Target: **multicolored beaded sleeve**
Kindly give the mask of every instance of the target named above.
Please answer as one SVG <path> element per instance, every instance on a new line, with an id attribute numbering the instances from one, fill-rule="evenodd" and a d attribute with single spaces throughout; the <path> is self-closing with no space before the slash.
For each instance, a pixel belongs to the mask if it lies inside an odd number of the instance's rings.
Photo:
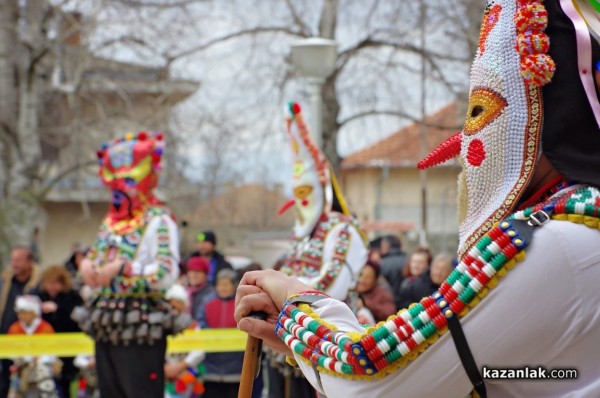
<path id="1" fill-rule="evenodd" d="M 508 271 L 524 258 L 530 235 L 518 230 L 523 226 L 514 220 L 527 220 L 536 211 L 545 210 L 552 214 L 552 219 L 579 222 L 594 228 L 599 228 L 600 202 L 600 193 L 597 188 L 583 187 L 569 191 L 566 195 L 516 213 L 509 219 L 503 221 L 494 227 L 469 250 L 449 277 L 432 296 L 427 297 L 362 333 L 345 333 L 324 321 L 306 304 L 294 305 L 289 299 L 283 306 L 276 328 L 276 333 L 300 358 L 316 366 L 318 370 L 332 375 L 358 379 L 367 379 L 388 375 L 415 358 L 447 331 L 447 319 L 454 316 L 462 317 L 478 304 Z"/>

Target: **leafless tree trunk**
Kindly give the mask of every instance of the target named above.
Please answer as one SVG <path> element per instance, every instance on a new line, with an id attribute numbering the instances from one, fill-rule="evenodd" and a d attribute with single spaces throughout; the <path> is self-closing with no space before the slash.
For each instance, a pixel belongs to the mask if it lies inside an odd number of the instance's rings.
<path id="1" fill-rule="evenodd" d="M 2 106 L 0 110 L 0 118 L 3 129 L 3 148 L 4 154 L 2 164 L 2 199 L 1 211 L 3 220 L 2 231 L 5 244 L 30 244 L 37 216 L 38 203 L 33 190 L 36 185 L 41 159 L 41 148 L 39 138 L 40 93 L 44 83 L 40 76 L 43 60 L 48 50 L 47 43 L 47 25 L 50 8 L 45 0 L 30 0 L 24 3 L 11 0 L 2 0 L 0 46 L 0 90 L 2 94 Z"/>

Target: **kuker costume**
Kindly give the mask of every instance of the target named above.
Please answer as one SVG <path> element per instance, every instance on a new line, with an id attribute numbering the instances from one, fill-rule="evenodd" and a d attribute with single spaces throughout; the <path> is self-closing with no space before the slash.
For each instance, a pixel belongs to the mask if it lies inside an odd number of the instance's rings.
<path id="1" fill-rule="evenodd" d="M 371 328 L 363 329 L 345 305 L 314 291 L 290 297 L 282 309 L 276 331 L 291 349 L 305 375 L 318 390 L 331 397 L 465 397 L 475 388 L 480 395 L 499 397 L 600 396 L 598 369 L 600 354 L 600 297 L 597 286 L 600 281 L 600 110 L 596 64 L 600 59 L 600 3 L 595 0 L 489 0 L 483 19 L 478 49 L 472 69 L 469 105 L 464 129 L 434 151 L 419 166 L 427 168 L 459 155 L 465 169 L 460 180 L 460 233 L 459 264 L 437 292 Z M 579 376 L 574 380 L 480 380 L 481 369 L 514 367 L 577 368 Z M 523 197 L 542 153 L 562 176 L 528 197 Z"/>

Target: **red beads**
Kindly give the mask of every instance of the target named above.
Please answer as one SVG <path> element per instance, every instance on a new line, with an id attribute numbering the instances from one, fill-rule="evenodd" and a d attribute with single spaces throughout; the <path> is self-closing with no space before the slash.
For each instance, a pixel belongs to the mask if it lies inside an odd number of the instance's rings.
<path id="1" fill-rule="evenodd" d="M 371 350 L 376 346 L 376 342 L 373 336 L 369 334 L 366 337 L 361 340 L 361 344 L 366 351 L 370 351 Z"/>
<path id="2" fill-rule="evenodd" d="M 297 103 L 293 103 L 291 109 L 293 114 L 297 114 L 301 112 L 301 108 L 299 104 Z"/>
<path id="3" fill-rule="evenodd" d="M 450 305 L 450 309 L 456 314 L 458 314 L 464 309 L 465 305 L 462 301 L 458 300 L 454 300 Z"/>

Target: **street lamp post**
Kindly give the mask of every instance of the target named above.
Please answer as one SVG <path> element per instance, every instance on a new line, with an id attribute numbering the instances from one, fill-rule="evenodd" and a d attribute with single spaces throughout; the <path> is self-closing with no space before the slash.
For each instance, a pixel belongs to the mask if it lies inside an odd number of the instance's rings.
<path id="1" fill-rule="evenodd" d="M 291 46 L 291 62 L 297 72 L 301 75 L 305 77 L 308 84 L 311 109 L 309 120 L 311 121 L 311 129 L 315 142 L 319 148 L 323 148 L 322 131 L 322 127 L 323 111 L 321 90 L 326 78 L 329 77 L 334 70 L 337 59 L 337 46 L 336 41 L 317 37 L 313 37 L 295 42 Z"/>

